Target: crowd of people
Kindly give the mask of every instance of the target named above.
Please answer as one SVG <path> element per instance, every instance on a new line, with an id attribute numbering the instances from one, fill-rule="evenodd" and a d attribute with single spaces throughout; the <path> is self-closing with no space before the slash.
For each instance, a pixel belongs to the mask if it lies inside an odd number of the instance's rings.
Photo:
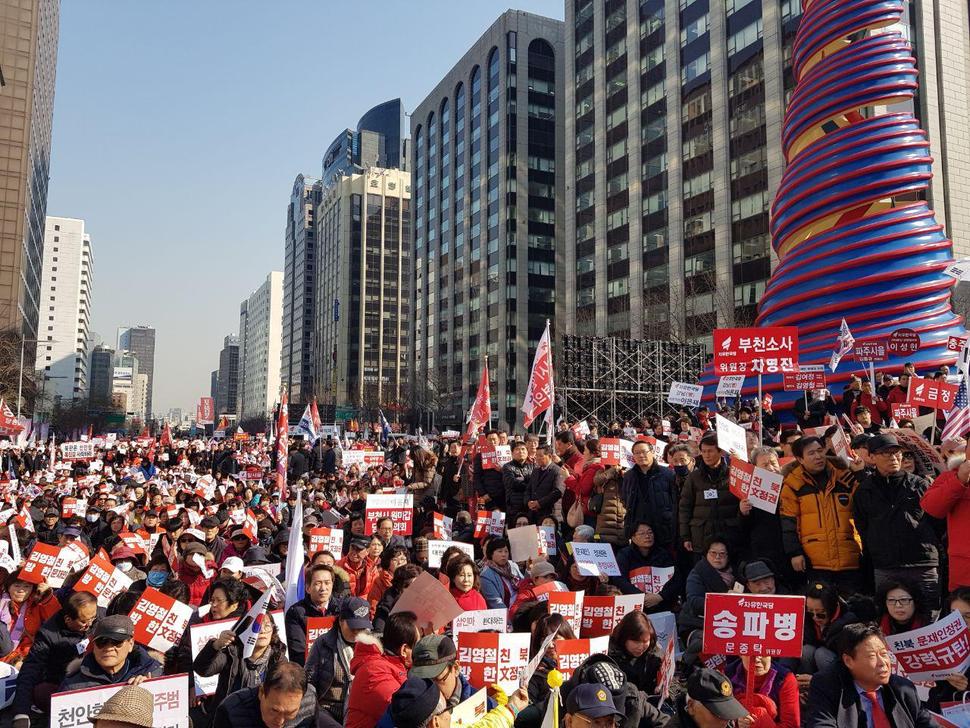
<path id="1" fill-rule="evenodd" d="M 838 401 L 826 393 L 806 395 L 799 425 L 788 427 L 756 402 L 718 410 L 747 429 L 749 463 L 784 478 L 776 512 L 758 508 L 730 488 L 730 460 L 714 432 L 714 411 L 684 409 L 630 423 L 563 423 L 552 438 L 487 430 L 475 444 L 433 436 L 311 441 L 290 440 L 284 489 L 278 481 L 275 448 L 262 437 L 222 441 L 94 438 L 94 457 L 64 462 L 53 448 L 5 443 L 0 452 L 4 518 L 0 532 L 0 657 L 17 675 L 9 710 L 14 728 L 59 724 L 50 696 L 83 688 L 126 685 L 92 720 L 147 728 L 144 680 L 183 673 L 215 680 L 210 695 L 192 688 L 190 722 L 200 728 L 446 727 L 455 708 L 486 687 L 488 704 L 474 726 L 546 726 L 553 719 L 570 728 L 593 726 L 712 728 L 828 727 L 919 728 L 936 724 L 929 713 L 966 696 L 967 672 L 917 686 L 895 668 L 885 637 L 920 628 L 957 610 L 970 626 L 970 538 L 959 535 L 970 523 L 970 464 L 962 438 L 931 445 L 906 422 L 889 422 L 876 394 L 854 381 Z M 536 671 L 516 690 L 470 682 L 451 624 L 437 628 L 394 606 L 425 571 L 440 581 L 463 611 L 503 610 L 510 632 L 527 633 Z M 804 595 L 805 625 L 801 655 L 779 659 L 706 654 L 702 640 L 706 595 L 711 594 Z M 613 625 L 607 649 L 590 656 L 562 680 L 555 644 L 578 637 L 568 619 L 548 608 L 549 590 L 582 591 L 588 596 L 642 595 L 642 604 Z M 106 605 L 80 586 L 83 564 L 54 586 L 28 577 L 22 568 L 38 543 L 63 548 L 79 543 L 91 558 L 100 553 L 131 582 Z M 138 641 L 131 611 L 150 588 L 192 609 L 186 633 L 164 652 Z M 604 542 L 612 545 L 620 574 L 588 576 L 575 560 L 571 543 Z M 367 521 L 368 494 L 413 494 L 410 533 L 391 517 Z M 507 530 L 531 524 L 542 527 L 556 548 L 526 561 L 514 561 Z M 675 614 L 678 656 L 673 687 L 664 685 L 664 649 L 653 616 Z M 244 642 L 244 618 L 265 593 L 274 618 L 263 620 L 252 644 Z M 632 441 L 630 466 L 607 464 L 601 444 L 608 437 Z M 310 532 L 324 525 L 343 532 L 340 549 L 310 549 Z M 450 539 L 471 548 L 449 547 L 431 567 L 429 542 L 439 539 L 442 519 L 451 519 Z M 631 576 L 647 566 L 672 575 L 654 591 L 646 589 Z M 344 465 L 351 448 L 384 452 L 383 465 Z M 222 620 L 225 627 L 193 651 L 191 629 Z M 504 531 L 476 529 L 478 511 L 504 514 Z M 488 456 L 508 444 L 511 460 L 496 468 Z M 287 556 L 301 540 L 307 556 L 299 564 Z M 297 580 L 300 599 L 287 599 L 284 586 Z M 836 447 L 841 432 L 850 448 Z"/>

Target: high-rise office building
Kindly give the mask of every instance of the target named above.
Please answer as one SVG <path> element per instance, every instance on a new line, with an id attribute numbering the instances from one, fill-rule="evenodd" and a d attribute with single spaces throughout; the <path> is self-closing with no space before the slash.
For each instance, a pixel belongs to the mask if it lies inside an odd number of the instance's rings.
<path id="1" fill-rule="evenodd" d="M 241 304 L 238 343 L 238 374 L 237 395 L 239 403 L 236 411 L 239 421 L 256 418 L 263 418 L 271 413 L 278 399 L 281 380 L 280 362 L 281 334 L 283 315 L 283 273 L 274 271 L 269 274 L 264 283 Z"/>
<path id="2" fill-rule="evenodd" d="M 94 259 L 90 236 L 86 233 L 84 220 L 71 218 L 48 216 L 45 225 L 38 339 L 36 347 L 36 365 L 44 396 L 59 400 L 65 405 L 87 397 L 89 360 L 88 342 L 92 297 Z"/>
<path id="3" fill-rule="evenodd" d="M 147 394 L 145 398 L 145 411 L 143 415 L 146 421 L 152 418 L 152 404 L 155 340 L 155 329 L 150 326 L 140 325 L 139 326 L 119 328 L 118 333 L 117 347 L 119 351 L 127 350 L 135 354 L 139 363 L 139 371 L 147 375 Z"/>
<path id="4" fill-rule="evenodd" d="M 316 278 L 316 256 L 314 215 L 323 189 L 320 180 L 300 174 L 295 180 L 287 210 L 284 257 L 281 377 L 291 402 L 298 405 L 312 395 L 313 385 L 311 358 Z"/>
<path id="5" fill-rule="evenodd" d="M 231 334 L 225 337 L 224 344 L 219 357 L 219 368 L 216 373 L 216 390 L 213 396 L 216 415 L 228 414 L 233 415 L 237 413 L 238 398 L 239 337 Z"/>
<path id="6" fill-rule="evenodd" d="M 350 408 L 362 407 L 371 413 L 381 406 L 387 415 L 404 410 L 407 396 L 410 335 L 411 237 L 410 230 L 410 174 L 401 170 L 370 168 L 363 173 L 339 177 L 326 189 L 317 212 L 318 270 L 316 341 L 314 365 L 317 376 L 317 392 L 320 402 Z"/>
<path id="7" fill-rule="evenodd" d="M 522 422 L 519 409 L 527 386 L 532 354 L 555 308 L 556 242 L 562 235 L 563 152 L 561 134 L 556 134 L 565 114 L 563 22 L 510 9 L 492 25 L 412 113 L 412 214 L 414 237 L 414 405 L 420 410 L 435 411 L 441 424 L 458 425 L 474 398 L 482 367 L 488 355 L 498 421 L 510 427 Z"/>
<path id="8" fill-rule="evenodd" d="M 783 114 L 792 86 L 791 50 L 802 9 L 798 0 L 566 0 L 566 85 L 566 215 L 561 258 L 564 275 L 557 317 L 569 333 L 644 338 L 674 338 L 707 342 L 714 327 L 751 324 L 775 260 L 770 248 L 769 207 L 784 168 L 781 140 Z M 970 183 L 970 145 L 965 131 L 968 108 L 967 2 L 941 0 L 938 17 L 929 4 L 907 4 L 903 31 L 916 41 L 923 84 L 916 110 L 930 134 L 935 164 L 931 201 L 953 237 L 955 249 L 970 253 L 970 207 L 963 192 Z"/>
<path id="9" fill-rule="evenodd" d="M 42 266 L 50 159 L 51 137 L 59 21 L 59 0 L 18 0 L 0 3 L 0 147 L 0 173 L 3 179 L 4 194 L 0 198 L 0 330 L 15 329 L 27 339 L 25 369 L 33 369 L 40 306 Z"/>
<path id="10" fill-rule="evenodd" d="M 342 175 L 362 172 L 365 167 L 389 168 L 406 170 L 409 156 L 406 118 L 403 104 L 400 99 L 393 99 L 378 105 L 366 112 L 359 121 L 356 130 L 347 129 L 340 133 L 324 153 L 321 180 L 325 188 Z"/>
<path id="11" fill-rule="evenodd" d="M 115 353 L 113 349 L 102 346 L 97 346 L 92 351 L 90 357 L 89 384 L 89 402 L 92 409 L 110 406 L 113 387 Z"/>
<path id="12" fill-rule="evenodd" d="M 141 363 L 133 352 L 119 349 L 115 354 L 112 375 L 112 401 L 113 405 L 124 411 L 127 419 L 142 418 L 144 414 L 141 408 L 141 395 L 138 377 Z"/>

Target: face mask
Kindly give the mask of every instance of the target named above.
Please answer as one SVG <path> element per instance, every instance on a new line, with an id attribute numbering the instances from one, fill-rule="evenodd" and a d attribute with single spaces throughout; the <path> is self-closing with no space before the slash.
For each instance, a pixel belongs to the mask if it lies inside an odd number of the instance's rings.
<path id="1" fill-rule="evenodd" d="M 148 573 L 146 578 L 148 585 L 157 588 L 161 587 L 167 580 L 168 575 L 166 572 L 156 571 Z"/>
<path id="2" fill-rule="evenodd" d="M 123 572 L 129 572 L 133 567 L 133 563 L 126 561 L 122 561 L 115 565 Z"/>
<path id="3" fill-rule="evenodd" d="M 99 518 L 99 514 L 95 513 L 91 513 L 93 514 L 87 514 L 86 517 L 87 522 L 92 523 L 97 522 Z"/>
<path id="4" fill-rule="evenodd" d="M 688 465 L 676 465 L 673 469 L 677 475 L 681 476 L 685 476 L 689 474 Z"/>

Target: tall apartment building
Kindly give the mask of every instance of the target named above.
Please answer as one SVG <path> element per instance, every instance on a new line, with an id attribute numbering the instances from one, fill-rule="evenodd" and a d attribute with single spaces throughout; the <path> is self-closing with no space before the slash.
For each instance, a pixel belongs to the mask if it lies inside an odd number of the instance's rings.
<path id="1" fill-rule="evenodd" d="M 325 191 L 317 212 L 318 270 L 316 342 L 314 361 L 319 402 L 352 408 L 362 407 L 371 412 L 381 406 L 388 416 L 406 408 L 410 341 L 411 231 L 410 209 L 411 183 L 408 171 L 376 168 L 337 178 Z"/>
<path id="2" fill-rule="evenodd" d="M 36 364 L 45 399 L 49 396 L 66 404 L 87 398 L 89 375 L 89 358 L 88 343 L 92 298 L 94 258 L 90 236 L 86 233 L 84 220 L 71 218 L 47 216 L 45 228 L 38 334 L 36 348 Z"/>
<path id="3" fill-rule="evenodd" d="M 265 417 L 271 413 L 278 399 L 281 380 L 280 368 L 283 312 L 283 272 L 274 271 L 269 274 L 263 284 L 241 303 L 238 342 L 238 399 L 237 416 L 239 420 Z"/>
<path id="4" fill-rule="evenodd" d="M 785 105 L 793 84 L 790 66 L 793 40 L 801 14 L 800 0 L 566 0 L 567 113 L 566 124 L 566 213 L 562 259 L 564 275 L 558 315 L 568 333 L 644 338 L 679 338 L 708 342 L 713 327 L 750 324 L 775 261 L 770 248 L 768 209 L 783 170 L 780 136 Z M 970 184 L 970 145 L 967 138 L 968 60 L 967 3 L 943 0 L 939 5 L 909 4 L 904 27 L 919 51 L 923 87 L 917 111 L 930 134 L 935 163 L 932 201 L 960 252 L 970 253 L 970 206 L 960 192 Z"/>
<path id="5" fill-rule="evenodd" d="M 287 210 L 284 258 L 281 376 L 291 402 L 298 404 L 312 397 L 313 385 L 311 360 L 316 280 L 315 262 L 316 258 L 314 214 L 321 198 L 322 186 L 320 180 L 300 174 L 295 180 Z"/>
<path id="6" fill-rule="evenodd" d="M 233 415 L 237 413 L 238 395 L 239 337 L 231 334 L 225 337 L 224 344 L 219 357 L 219 369 L 215 372 L 216 378 L 216 388 L 213 396 L 216 415 L 228 414 Z"/>
<path id="7" fill-rule="evenodd" d="M 118 329 L 117 347 L 119 351 L 124 350 L 133 352 L 139 361 L 139 371 L 147 376 L 147 393 L 145 399 L 145 405 L 144 420 L 149 420 L 152 416 L 152 403 L 155 342 L 156 331 L 151 326 L 140 325 L 132 327 L 122 327 Z"/>
<path id="8" fill-rule="evenodd" d="M 90 357 L 89 384 L 89 402 L 91 408 L 106 407 L 110 406 L 113 387 L 115 353 L 113 349 L 102 346 L 97 346 L 92 351 Z"/>
<path id="9" fill-rule="evenodd" d="M 0 3 L 0 157 L 0 170 L 4 191 L 0 198 L 0 330 L 15 328 L 27 339 L 25 368 L 34 369 L 35 342 L 38 333 L 48 182 L 50 175 L 50 150 L 59 24 L 59 0 L 19 0 Z"/>
<path id="10" fill-rule="evenodd" d="M 556 248 L 563 229 L 564 152 L 560 130 L 568 107 L 565 91 L 563 22 L 511 9 L 499 17 L 412 113 L 412 215 L 414 235 L 414 312 L 413 397 L 416 408 L 435 412 L 441 425 L 459 425 L 474 398 L 486 355 L 492 376 L 493 410 L 507 427 L 522 422 L 519 409 L 526 389 L 532 357 L 548 319 L 554 319 L 557 272 Z"/>

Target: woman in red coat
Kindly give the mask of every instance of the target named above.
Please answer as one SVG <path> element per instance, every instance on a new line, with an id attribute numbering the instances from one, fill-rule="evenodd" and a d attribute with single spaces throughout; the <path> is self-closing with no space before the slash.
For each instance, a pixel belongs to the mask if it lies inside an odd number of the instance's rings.
<path id="1" fill-rule="evenodd" d="M 920 504 L 927 514 L 939 519 L 947 519 L 947 532 L 952 535 L 948 541 L 949 571 L 949 590 L 953 591 L 962 586 L 970 585 L 970 538 L 953 538 L 955 534 L 966 533 L 970 525 L 970 459 L 960 465 L 939 475 L 922 497 Z"/>
<path id="2" fill-rule="evenodd" d="M 456 557 L 449 562 L 447 570 L 450 582 L 450 591 L 462 609 L 467 611 L 487 609 L 487 604 L 479 589 L 479 570 L 474 561 L 466 556 Z"/>
<path id="3" fill-rule="evenodd" d="M 596 474 L 604 468 L 600 461 L 600 452 L 597 438 L 585 439 L 583 458 L 581 469 L 569 476 L 565 481 L 565 487 L 574 493 L 577 499 L 581 504 L 588 525 L 595 525 L 596 514 L 589 509 L 589 502 L 594 490 L 594 484 L 593 480 Z"/>
<path id="4" fill-rule="evenodd" d="M 735 696 L 749 711 L 753 721 L 746 724 L 750 728 L 800 728 L 800 708 L 798 683 L 794 674 L 786 668 L 779 665 L 773 665 L 771 658 L 767 656 L 756 655 L 743 657 L 725 671 L 732 682 Z M 754 670 L 754 693 L 749 696 L 746 692 L 747 669 Z"/>

